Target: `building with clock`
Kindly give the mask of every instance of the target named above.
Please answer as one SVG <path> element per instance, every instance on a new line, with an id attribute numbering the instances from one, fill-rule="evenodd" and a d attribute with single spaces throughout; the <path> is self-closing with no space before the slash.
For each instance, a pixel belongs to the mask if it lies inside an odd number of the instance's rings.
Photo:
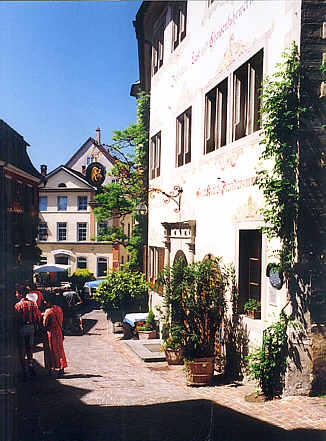
<path id="1" fill-rule="evenodd" d="M 97 190 L 98 185 L 109 183 L 112 179 L 108 174 L 112 167 L 115 160 L 101 143 L 100 135 L 99 127 L 96 131 L 96 138 L 90 137 L 72 156 L 65 165 L 61 165 L 54 170 L 48 173 L 45 165 L 41 166 L 41 172 L 45 177 L 39 188 L 39 204 L 40 212 L 39 216 L 38 245 L 42 251 L 41 264 L 57 264 L 66 265 L 70 273 L 79 268 L 87 268 L 98 278 L 105 277 L 109 269 L 118 268 L 128 261 L 128 255 L 123 246 L 95 240 L 99 229 L 104 229 L 108 226 L 119 225 L 120 221 L 118 216 L 103 223 L 97 223 L 91 205 Z M 125 218 L 123 224 L 126 234 L 131 234 L 132 226 L 131 218 Z"/>

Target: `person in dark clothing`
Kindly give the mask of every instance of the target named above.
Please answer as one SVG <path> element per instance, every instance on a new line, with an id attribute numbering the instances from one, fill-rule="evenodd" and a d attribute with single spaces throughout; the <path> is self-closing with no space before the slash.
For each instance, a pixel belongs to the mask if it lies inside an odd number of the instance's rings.
<path id="1" fill-rule="evenodd" d="M 76 291 L 64 291 L 62 295 L 64 300 L 63 308 L 64 318 L 68 323 L 68 329 L 73 331 L 73 320 L 77 325 L 80 332 L 83 333 L 83 328 L 81 315 L 79 314 L 78 307 L 82 304 L 82 300 Z"/>

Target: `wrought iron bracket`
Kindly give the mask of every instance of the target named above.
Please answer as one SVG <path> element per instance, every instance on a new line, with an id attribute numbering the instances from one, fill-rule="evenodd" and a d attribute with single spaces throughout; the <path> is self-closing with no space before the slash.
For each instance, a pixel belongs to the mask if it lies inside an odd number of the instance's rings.
<path id="1" fill-rule="evenodd" d="M 181 198 L 183 191 L 182 187 L 181 187 L 177 185 L 175 186 L 174 187 L 174 193 L 172 190 L 170 193 L 166 193 L 166 192 L 158 188 L 150 187 L 148 191 L 150 193 L 151 197 L 151 198 L 155 198 L 155 194 L 154 193 L 162 194 L 166 199 L 163 200 L 164 203 L 167 204 L 172 200 L 177 206 L 178 207 L 173 210 L 176 212 L 180 212 L 181 202 Z"/>

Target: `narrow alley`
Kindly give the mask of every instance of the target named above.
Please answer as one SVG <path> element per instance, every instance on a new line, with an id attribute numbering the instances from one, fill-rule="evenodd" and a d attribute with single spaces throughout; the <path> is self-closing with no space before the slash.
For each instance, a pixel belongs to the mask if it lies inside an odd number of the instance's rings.
<path id="1" fill-rule="evenodd" d="M 35 355 L 37 374 L 36 378 L 18 385 L 17 406 L 16 441 L 255 441 L 316 440 L 321 441 L 326 439 L 326 398 L 295 397 L 264 403 L 249 403 L 245 401 L 245 395 L 255 390 L 254 385 L 215 385 L 203 388 L 190 388 L 185 385 L 183 366 L 168 366 L 165 362 L 145 363 L 129 350 L 119 334 L 107 334 L 107 321 L 102 311 L 95 310 L 83 316 L 86 332 L 83 336 L 66 336 L 64 342 L 69 366 L 63 379 L 48 377 L 44 369 L 42 345 L 38 345 L 38 351 Z"/>

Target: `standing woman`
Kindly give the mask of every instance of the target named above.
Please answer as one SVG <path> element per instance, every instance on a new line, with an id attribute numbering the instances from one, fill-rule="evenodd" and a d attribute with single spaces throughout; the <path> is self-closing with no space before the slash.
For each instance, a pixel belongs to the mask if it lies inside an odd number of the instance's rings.
<path id="1" fill-rule="evenodd" d="M 44 353 L 45 368 L 47 368 L 50 376 L 52 374 L 54 369 L 59 369 L 58 377 L 63 377 L 64 373 L 64 369 L 67 365 L 63 344 L 62 326 L 63 314 L 61 307 L 54 304 L 54 296 L 50 294 L 46 299 L 46 309 L 43 318 L 43 323 L 45 330 Z"/>

